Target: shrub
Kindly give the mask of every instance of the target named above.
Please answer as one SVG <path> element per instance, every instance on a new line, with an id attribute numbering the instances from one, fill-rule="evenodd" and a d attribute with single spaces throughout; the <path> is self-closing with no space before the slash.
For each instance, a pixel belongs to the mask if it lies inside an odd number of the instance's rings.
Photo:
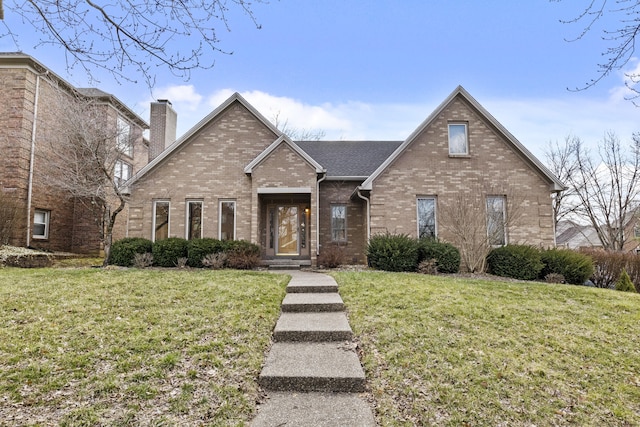
<path id="1" fill-rule="evenodd" d="M 260 248 L 259 246 L 243 240 L 237 240 L 233 241 L 225 241 L 225 251 L 227 259 L 226 264 L 229 268 L 240 269 L 252 269 L 259 265 L 260 261 Z"/>
<path id="2" fill-rule="evenodd" d="M 637 292 L 627 272 L 623 269 L 621 274 L 619 278 L 615 284 L 615 289 L 619 291 L 630 292 Z"/>
<path id="3" fill-rule="evenodd" d="M 345 258 L 343 249 L 338 245 L 333 244 L 323 247 L 318 257 L 318 265 L 323 266 L 326 268 L 336 268 L 344 264 L 344 258 Z"/>
<path id="4" fill-rule="evenodd" d="M 221 269 L 225 266 L 227 258 L 226 254 L 222 252 L 212 253 L 205 255 L 201 261 L 203 267 L 214 269 Z"/>
<path id="5" fill-rule="evenodd" d="M 522 280 L 533 280 L 539 277 L 540 272 L 544 266 L 541 260 L 541 255 L 539 250 L 531 246 L 523 245 L 506 245 L 506 246 L 494 249 L 489 254 L 487 258 L 487 263 L 489 268 L 489 272 L 498 276 L 509 277 Z"/>
<path id="6" fill-rule="evenodd" d="M 418 243 L 418 262 L 420 263 L 425 260 L 429 260 L 434 259 L 437 267 L 437 271 L 441 273 L 458 273 L 460 268 L 460 253 L 458 249 L 451 244 L 442 242 L 432 239 L 420 239 Z"/>
<path id="7" fill-rule="evenodd" d="M 548 283 L 554 283 L 561 284 L 565 283 L 565 278 L 562 274 L 554 273 L 549 273 L 544 276 L 545 281 Z"/>
<path id="8" fill-rule="evenodd" d="M 187 257 L 180 257 L 179 259 L 178 257 L 176 264 L 174 265 L 178 268 L 182 269 L 187 267 L 188 259 Z"/>
<path id="9" fill-rule="evenodd" d="M 203 238 L 201 239 L 194 239 L 189 241 L 187 246 L 188 258 L 188 265 L 195 268 L 199 268 L 203 267 L 202 261 L 205 256 L 212 254 L 223 252 L 225 248 L 224 242 L 220 240 L 211 238 Z"/>
<path id="10" fill-rule="evenodd" d="M 583 253 L 589 256 L 594 261 L 594 271 L 591 277 L 591 280 L 597 288 L 613 288 L 622 271 L 625 267 L 626 262 L 624 253 L 618 252 L 609 252 L 599 249 L 586 249 L 581 251 Z"/>
<path id="11" fill-rule="evenodd" d="M 143 269 L 149 267 L 153 265 L 153 255 L 148 252 L 143 254 L 139 253 L 135 253 L 134 255 L 133 266 L 137 268 Z"/>
<path id="12" fill-rule="evenodd" d="M 577 285 L 582 285 L 594 274 L 594 265 L 592 259 L 587 255 L 567 249 L 549 249 L 541 252 L 541 259 L 544 265 L 540 277 L 543 278 L 552 273 L 560 274 L 564 276 L 566 283 Z"/>
<path id="13" fill-rule="evenodd" d="M 367 254 L 369 265 L 374 268 L 387 271 L 401 272 L 402 271 L 416 271 L 418 260 L 418 245 L 417 241 L 404 234 L 392 234 L 388 233 L 371 236 L 367 250 Z"/>
<path id="14" fill-rule="evenodd" d="M 438 273 L 437 263 L 435 259 L 423 259 L 418 265 L 417 272 L 423 274 L 425 274 L 434 275 Z"/>
<path id="15" fill-rule="evenodd" d="M 153 243 L 149 240 L 144 238 L 131 237 L 133 238 L 125 238 L 117 241 L 112 244 L 108 263 L 114 265 L 129 267 L 134 266 L 134 258 L 135 254 L 143 254 L 151 252 Z"/>
<path id="16" fill-rule="evenodd" d="M 178 263 L 178 258 L 186 258 L 188 253 L 187 247 L 188 243 L 186 239 L 174 237 L 160 240 L 154 242 L 152 249 L 154 264 L 161 267 L 175 267 Z"/>

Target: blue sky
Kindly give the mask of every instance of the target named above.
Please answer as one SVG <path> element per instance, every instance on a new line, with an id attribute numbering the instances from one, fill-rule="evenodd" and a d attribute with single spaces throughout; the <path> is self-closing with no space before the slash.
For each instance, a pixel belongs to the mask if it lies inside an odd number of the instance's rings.
<path id="1" fill-rule="evenodd" d="M 243 13 L 229 14 L 230 32 L 220 30 L 220 49 L 233 51 L 233 55 L 215 54 L 216 65 L 212 69 L 194 71 L 187 82 L 159 69 L 153 92 L 143 84 L 117 83 L 108 73 L 95 72 L 99 83 L 91 82 L 81 69 L 67 70 L 63 52 L 50 47 L 34 49 L 33 31 L 21 32 L 18 47 L 9 40 L 0 40 L 0 49 L 6 51 L 23 50 L 78 87 L 93 85 L 111 93 L 148 120 L 148 103 L 154 98 L 170 98 L 178 114 L 179 134 L 185 132 L 233 92 L 238 91 L 270 120 L 277 114 L 293 127 L 322 129 L 328 139 L 404 140 L 458 84 L 463 86 L 532 152 L 542 158 L 547 143 L 573 134 L 594 145 L 609 130 L 615 131 L 623 141 L 629 139 L 632 132 L 640 131 L 640 108 L 625 100 L 624 73 L 616 72 L 588 91 L 568 91 L 594 78 L 605 46 L 601 39 L 602 28 L 616 28 L 616 21 L 603 19 L 584 39 L 568 43 L 583 30 L 580 24 L 563 24 L 558 21 L 575 17 L 590 1 L 505 0 L 477 1 L 419 1 L 273 0 L 266 4 L 254 4 L 255 15 L 262 28 L 258 30 Z M 634 58 L 626 70 L 640 69 L 640 62 Z"/>

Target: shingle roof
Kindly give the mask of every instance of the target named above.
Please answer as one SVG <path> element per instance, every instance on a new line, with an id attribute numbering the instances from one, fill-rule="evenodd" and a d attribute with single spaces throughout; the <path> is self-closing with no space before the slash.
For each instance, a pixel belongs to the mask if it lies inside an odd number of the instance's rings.
<path id="1" fill-rule="evenodd" d="M 327 170 L 327 177 L 368 177 L 401 145 L 402 141 L 296 141 L 297 145 Z"/>

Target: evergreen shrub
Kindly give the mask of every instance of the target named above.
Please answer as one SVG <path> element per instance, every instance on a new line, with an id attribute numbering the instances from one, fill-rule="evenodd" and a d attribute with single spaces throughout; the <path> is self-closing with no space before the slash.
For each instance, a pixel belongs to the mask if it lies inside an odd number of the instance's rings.
<path id="1" fill-rule="evenodd" d="M 177 267 L 179 258 L 187 258 L 188 254 L 188 242 L 185 238 L 172 237 L 160 240 L 153 243 L 152 252 L 154 265 L 162 267 Z"/>
<path id="2" fill-rule="evenodd" d="M 143 254 L 151 252 L 153 243 L 149 239 L 134 237 L 126 238 L 116 241 L 112 244 L 108 262 L 109 264 L 114 265 L 129 267 L 133 266 L 135 254 Z"/>
<path id="3" fill-rule="evenodd" d="M 223 252 L 225 248 L 225 243 L 220 240 L 212 238 L 203 238 L 199 239 L 189 240 L 187 245 L 188 261 L 188 266 L 196 268 L 202 268 L 203 266 L 202 260 L 208 255 Z"/>
<path id="4" fill-rule="evenodd" d="M 568 249 L 550 249 L 541 251 L 541 259 L 544 265 L 539 278 L 544 278 L 549 274 L 554 273 L 563 275 L 566 283 L 577 285 L 582 285 L 594 274 L 594 264 L 591 258 L 584 254 Z"/>
<path id="5" fill-rule="evenodd" d="M 387 271 L 400 272 L 411 272 L 416 271 L 418 263 L 418 242 L 405 234 L 392 234 L 389 232 L 372 236 L 367 247 L 367 255 L 369 265 L 374 268 Z"/>
<path id="6" fill-rule="evenodd" d="M 460 252 L 456 247 L 448 243 L 440 242 L 434 239 L 420 239 L 418 242 L 418 263 L 420 264 L 422 261 L 434 259 L 436 263 L 437 272 L 451 274 L 459 272 L 460 266 Z"/>
<path id="7" fill-rule="evenodd" d="M 533 280 L 539 277 L 540 273 L 544 266 L 541 260 L 541 256 L 540 252 L 537 248 L 526 245 L 507 245 L 492 250 L 487 257 L 487 264 L 490 273 L 495 275 L 523 280 Z"/>

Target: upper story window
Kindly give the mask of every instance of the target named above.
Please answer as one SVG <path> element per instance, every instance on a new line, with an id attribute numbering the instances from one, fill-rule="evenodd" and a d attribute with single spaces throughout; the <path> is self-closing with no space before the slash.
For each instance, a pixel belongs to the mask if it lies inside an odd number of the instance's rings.
<path id="1" fill-rule="evenodd" d="M 117 122 L 117 147 L 120 152 L 130 157 L 133 157 L 133 144 L 131 136 L 131 126 L 127 121 L 120 117 L 118 117 Z"/>
<path id="2" fill-rule="evenodd" d="M 493 246 L 503 246 L 507 244 L 506 227 L 506 200 L 504 196 L 488 196 L 486 200 L 487 214 L 487 229 L 489 244 Z"/>
<path id="3" fill-rule="evenodd" d="M 468 140 L 467 123 L 450 123 L 448 126 L 448 132 L 449 154 L 452 155 L 468 155 L 469 153 Z"/>
<path id="4" fill-rule="evenodd" d="M 33 227 L 33 239 L 47 239 L 48 237 L 49 228 L 50 212 L 45 210 L 40 210 L 36 209 L 34 214 Z"/>
<path id="5" fill-rule="evenodd" d="M 419 197 L 417 200 L 418 233 L 418 238 L 436 238 L 436 201 L 435 197 Z"/>
<path id="6" fill-rule="evenodd" d="M 114 179 L 115 183 L 119 186 L 131 178 L 132 174 L 132 165 L 120 160 L 117 160 L 114 167 Z"/>
<path id="7" fill-rule="evenodd" d="M 331 231 L 332 241 L 339 242 L 345 242 L 347 239 L 346 216 L 346 204 L 337 204 L 331 206 Z"/>

